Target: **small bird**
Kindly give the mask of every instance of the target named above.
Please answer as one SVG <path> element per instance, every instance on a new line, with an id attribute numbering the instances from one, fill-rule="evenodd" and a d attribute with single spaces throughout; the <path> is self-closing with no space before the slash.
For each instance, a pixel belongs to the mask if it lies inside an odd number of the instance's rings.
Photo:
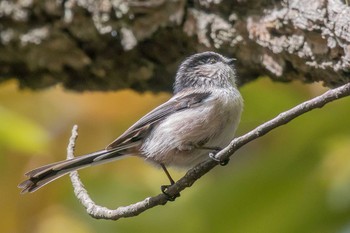
<path id="1" fill-rule="evenodd" d="M 235 59 L 230 59 L 217 53 L 209 51 L 195 54 L 184 60 L 177 71 L 174 86 L 174 96 L 167 101 L 154 109 L 140 119 L 103 150 L 43 166 L 30 171 L 25 174 L 28 178 L 17 186 L 22 189 L 21 193 L 33 192 L 54 180 L 73 171 L 87 167 L 109 162 L 131 155 L 140 157 L 162 168 L 166 174 L 171 184 L 175 184 L 166 168 L 169 166 L 181 168 L 189 168 L 205 160 L 209 155 L 208 151 L 215 152 L 229 143 L 232 139 L 239 123 L 243 106 L 243 101 L 236 85 L 236 75 L 233 63 Z"/>

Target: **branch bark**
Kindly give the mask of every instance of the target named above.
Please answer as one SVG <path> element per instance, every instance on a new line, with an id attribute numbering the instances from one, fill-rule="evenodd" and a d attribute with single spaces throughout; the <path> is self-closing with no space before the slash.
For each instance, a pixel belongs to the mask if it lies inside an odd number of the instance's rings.
<path id="1" fill-rule="evenodd" d="M 310 111 L 316 108 L 320 108 L 333 101 L 350 95 L 350 82 L 340 87 L 330 90 L 319 96 L 304 102 L 280 114 L 271 120 L 266 122 L 242 136 L 233 139 L 230 144 L 215 155 L 215 159 L 222 161 L 228 159 L 240 148 L 250 142 L 266 134 L 276 128 L 286 124 L 297 117 Z M 156 196 L 149 197 L 139 202 L 112 210 L 95 204 L 88 194 L 81 181 L 80 180 L 77 172 L 72 172 L 70 175 L 74 190 L 76 196 L 92 217 L 100 219 L 118 220 L 116 219 L 136 216 L 145 211 L 153 207 L 160 205 L 165 205 L 168 201 L 167 196 L 162 193 Z M 209 159 L 197 165 L 191 169 L 180 179 L 174 184 L 167 189 L 167 193 L 172 196 L 174 196 L 186 188 L 191 187 L 197 180 L 219 164 L 216 160 Z M 73 156 L 75 141 L 77 137 L 77 126 L 73 126 L 72 134 L 67 151 L 67 159 L 72 158 Z"/>
<path id="2" fill-rule="evenodd" d="M 328 86 L 337 86 L 350 81 L 350 25 L 349 21 L 350 9 L 343 0 L 287 0 L 277 1 L 255 0 L 222 0 L 218 1 L 200 0 L 132 0 L 98 0 L 17 1 L 1 0 L 0 5 L 0 81 L 16 78 L 22 87 L 40 89 L 60 83 L 65 88 L 79 91 L 88 90 L 115 90 L 125 88 L 131 88 L 138 91 L 170 91 L 176 67 L 185 57 L 198 51 L 213 50 L 228 56 L 237 58 L 237 72 L 240 76 L 240 85 L 261 76 L 268 76 L 274 80 L 283 82 L 294 80 L 305 82 L 321 81 Z"/>

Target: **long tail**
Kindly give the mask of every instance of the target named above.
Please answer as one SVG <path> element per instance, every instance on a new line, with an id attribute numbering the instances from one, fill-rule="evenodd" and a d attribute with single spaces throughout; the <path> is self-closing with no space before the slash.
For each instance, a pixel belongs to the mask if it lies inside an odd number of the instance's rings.
<path id="1" fill-rule="evenodd" d="M 37 168 L 24 174 L 30 178 L 17 185 L 19 186 L 17 187 L 22 189 L 21 194 L 29 192 L 33 192 L 56 179 L 57 179 L 73 171 L 81 169 L 87 167 L 116 160 L 121 158 L 127 154 L 123 153 L 119 150 L 102 150 L 93 153 L 58 162 L 50 164 Z"/>

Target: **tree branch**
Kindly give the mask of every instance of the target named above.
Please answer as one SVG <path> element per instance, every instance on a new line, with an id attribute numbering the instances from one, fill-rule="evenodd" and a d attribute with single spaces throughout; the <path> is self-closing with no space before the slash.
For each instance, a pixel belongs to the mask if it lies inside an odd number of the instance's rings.
<path id="1" fill-rule="evenodd" d="M 323 107 L 324 105 L 333 101 L 350 95 L 350 82 L 337 88 L 330 90 L 323 94 L 308 101 L 306 101 L 298 105 L 291 109 L 280 114 L 271 120 L 261 125 L 242 136 L 235 138 L 230 144 L 215 155 L 215 159 L 222 161 L 229 158 L 240 148 L 246 144 L 266 134 L 276 128 L 289 122 L 299 116 L 314 109 Z M 97 205 L 92 201 L 82 183 L 80 180 L 77 172 L 72 172 L 70 175 L 76 197 L 77 197 L 92 217 L 99 219 L 103 219 L 116 220 L 123 217 L 131 217 L 136 216 L 148 209 L 160 205 L 165 205 L 168 201 L 167 196 L 163 194 L 163 193 L 153 197 L 148 197 L 142 201 L 123 207 L 118 207 L 117 209 L 113 210 Z M 197 165 L 191 169 L 180 179 L 173 185 L 167 189 L 167 193 L 172 196 L 177 194 L 186 188 L 189 187 L 202 176 L 219 164 L 216 160 L 209 159 Z M 74 157 L 73 153 L 74 151 L 75 141 L 77 137 L 77 126 L 73 126 L 72 134 L 68 148 L 67 159 Z"/>
<path id="2" fill-rule="evenodd" d="M 22 88 L 41 89 L 62 83 L 62 88 L 76 91 L 97 90 L 115 90 L 129 88 L 138 91 L 170 91 L 177 64 L 190 54 L 206 50 L 216 51 L 237 59 L 236 65 L 240 85 L 253 80 L 260 76 L 267 76 L 279 82 L 298 80 L 305 83 L 321 81 L 327 86 L 332 87 L 345 83 L 349 80 L 350 58 L 349 48 L 350 40 L 350 26 L 349 22 L 350 8 L 343 0 L 316 0 L 310 1 L 290 0 L 276 1 L 256 0 L 252 1 L 232 0 L 209 1 L 197 0 L 188 1 L 184 0 L 169 1 L 151 0 L 144 1 L 116 0 L 93 1 L 89 0 L 69 1 L 0 1 L 0 82 L 10 79 L 16 79 Z M 119 55 L 111 58 L 111 53 Z"/>

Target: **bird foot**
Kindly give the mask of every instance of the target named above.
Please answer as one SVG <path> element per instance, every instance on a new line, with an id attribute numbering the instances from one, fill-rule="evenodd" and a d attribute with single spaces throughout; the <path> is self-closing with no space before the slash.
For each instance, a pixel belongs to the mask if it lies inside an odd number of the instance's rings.
<path id="1" fill-rule="evenodd" d="M 176 201 L 174 200 L 178 197 L 180 197 L 180 193 L 174 194 L 176 195 L 171 195 L 167 193 L 167 189 L 172 185 L 162 185 L 161 188 L 162 193 L 166 196 L 168 201 Z"/>
<path id="2" fill-rule="evenodd" d="M 220 148 L 221 149 L 217 149 L 209 153 L 209 157 L 213 160 L 217 162 L 222 166 L 226 166 L 229 162 L 230 159 L 229 158 L 222 160 L 219 159 L 214 156 L 222 149 Z"/>

